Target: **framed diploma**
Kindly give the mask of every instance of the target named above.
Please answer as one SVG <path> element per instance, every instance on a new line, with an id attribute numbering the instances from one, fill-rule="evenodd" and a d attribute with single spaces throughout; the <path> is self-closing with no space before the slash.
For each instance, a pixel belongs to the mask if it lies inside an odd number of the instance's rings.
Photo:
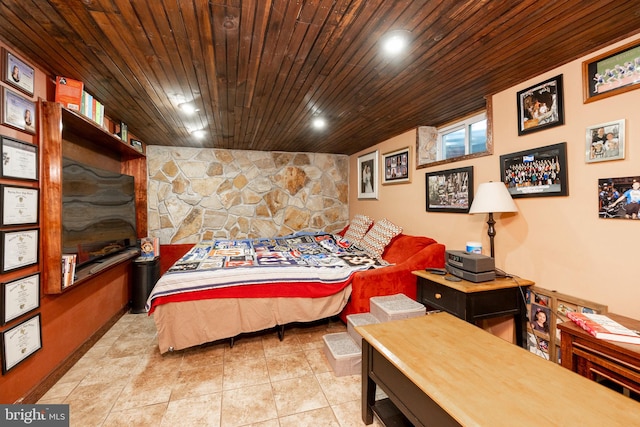
<path id="1" fill-rule="evenodd" d="M 4 374 L 26 359 L 37 351 L 42 348 L 41 321 L 40 314 L 37 314 L 30 318 L 10 329 L 2 333 L 2 373 Z"/>
<path id="2" fill-rule="evenodd" d="M 2 259 L 1 272 L 3 273 L 20 268 L 30 266 L 38 263 L 39 253 L 39 229 L 28 229 L 30 230 L 6 231 L 1 232 L 2 248 Z"/>
<path id="3" fill-rule="evenodd" d="M 2 316 L 1 323 L 3 325 L 33 310 L 37 309 L 40 305 L 40 275 L 37 273 L 2 284 L 2 290 L 0 296 L 1 305 L 0 308 Z"/>
<path id="4" fill-rule="evenodd" d="M 39 190 L 34 188 L 21 187 L 6 185 L 0 185 L 0 197 L 2 212 L 2 226 L 25 225 L 38 224 Z"/>
<path id="5" fill-rule="evenodd" d="M 31 134 L 35 134 L 36 113 L 36 104 L 32 101 L 5 87 L 3 90 L 2 115 L 2 124 L 13 127 L 20 130 Z"/>
<path id="6" fill-rule="evenodd" d="M 1 136 L 2 162 L 0 162 L 0 176 L 6 178 L 38 181 L 38 146 L 7 137 Z"/>
<path id="7" fill-rule="evenodd" d="M 2 48 L 3 66 L 2 80 L 28 95 L 32 97 L 34 94 L 35 76 L 35 72 L 34 68 L 7 50 Z"/>

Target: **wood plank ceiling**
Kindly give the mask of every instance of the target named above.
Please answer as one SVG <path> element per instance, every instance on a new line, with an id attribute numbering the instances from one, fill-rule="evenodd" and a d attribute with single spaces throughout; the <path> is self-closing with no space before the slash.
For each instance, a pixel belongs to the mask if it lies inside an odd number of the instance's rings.
<path id="1" fill-rule="evenodd" d="M 63 75 L 84 81 L 86 89 L 106 105 L 109 117 L 127 122 L 131 131 L 148 144 L 236 149 L 323 152 L 351 154 L 421 125 L 439 125 L 484 108 L 485 97 L 640 31 L 640 1 L 500 0 L 250 0 L 0 0 L 0 37 L 52 76 Z M 410 30 L 412 39 L 408 52 L 395 60 L 381 54 L 379 39 L 388 31 L 397 29 Z M 183 101 L 193 101 L 199 110 L 194 116 L 187 116 L 176 106 Z M 316 115 L 324 117 L 329 125 L 322 131 L 314 131 L 309 123 Z M 204 139 L 195 139 L 189 131 L 201 128 L 207 130 Z"/>

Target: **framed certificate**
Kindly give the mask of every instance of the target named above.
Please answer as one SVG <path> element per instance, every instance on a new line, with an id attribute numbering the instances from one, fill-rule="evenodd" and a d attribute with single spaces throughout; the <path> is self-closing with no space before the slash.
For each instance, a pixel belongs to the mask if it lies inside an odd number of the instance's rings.
<path id="1" fill-rule="evenodd" d="M 31 134 L 35 134 L 36 112 L 36 103 L 5 87 L 3 90 L 2 117 L 2 124 L 7 125 Z"/>
<path id="2" fill-rule="evenodd" d="M 2 373 L 4 374 L 10 370 L 40 349 L 42 348 L 41 319 L 39 314 L 30 318 L 10 329 L 2 333 Z"/>
<path id="3" fill-rule="evenodd" d="M 35 188 L 20 187 L 7 185 L 0 185 L 0 197 L 2 212 L 2 226 L 25 225 L 38 224 L 39 200 L 39 190 Z"/>
<path id="4" fill-rule="evenodd" d="M 39 229 L 28 229 L 30 230 L 6 231 L 1 232 L 2 248 L 2 259 L 1 272 L 3 273 L 20 268 L 30 266 L 38 263 L 39 255 Z"/>
<path id="5" fill-rule="evenodd" d="M 34 95 L 35 77 L 35 72 L 34 68 L 7 50 L 2 48 L 3 67 L 2 80 L 28 95 L 32 97 Z"/>
<path id="6" fill-rule="evenodd" d="M 2 289 L 0 295 L 1 324 L 3 325 L 33 310 L 37 309 L 40 305 L 40 274 L 37 273 L 2 284 Z"/>
<path id="7" fill-rule="evenodd" d="M 6 178 L 38 181 L 38 146 L 4 136 L 1 137 L 2 161 L 0 164 L 0 176 Z"/>

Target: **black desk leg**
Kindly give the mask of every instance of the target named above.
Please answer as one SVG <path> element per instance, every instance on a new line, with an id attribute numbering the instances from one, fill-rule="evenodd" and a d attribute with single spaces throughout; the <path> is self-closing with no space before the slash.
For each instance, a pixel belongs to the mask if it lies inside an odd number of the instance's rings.
<path id="1" fill-rule="evenodd" d="M 518 301 L 518 313 L 514 317 L 516 332 L 516 344 L 526 349 L 527 349 L 527 308 L 525 303 L 522 299 L 520 295 L 517 295 Z M 518 293 L 521 289 L 517 289 Z"/>
<path id="2" fill-rule="evenodd" d="M 361 399 L 362 415 L 362 419 L 365 424 L 369 425 L 373 423 L 373 406 L 375 402 L 376 385 L 370 376 L 371 353 L 373 349 L 367 341 L 363 339 L 362 342 L 362 394 Z"/>

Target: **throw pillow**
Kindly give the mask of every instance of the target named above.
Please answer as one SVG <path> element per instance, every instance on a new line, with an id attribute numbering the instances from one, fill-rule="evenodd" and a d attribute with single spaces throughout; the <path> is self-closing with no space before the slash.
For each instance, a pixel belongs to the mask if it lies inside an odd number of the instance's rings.
<path id="1" fill-rule="evenodd" d="M 358 246 L 365 251 L 371 256 L 375 258 L 381 258 L 387 244 L 396 236 L 402 232 L 402 228 L 394 224 L 385 218 L 384 217 L 381 221 L 376 221 L 372 228 L 368 231 Z"/>
<path id="2" fill-rule="evenodd" d="M 358 245 L 367 232 L 370 228 L 373 221 L 370 217 L 360 214 L 356 214 L 353 219 L 349 225 L 349 227 L 343 237 L 347 240 L 353 244 Z"/>

